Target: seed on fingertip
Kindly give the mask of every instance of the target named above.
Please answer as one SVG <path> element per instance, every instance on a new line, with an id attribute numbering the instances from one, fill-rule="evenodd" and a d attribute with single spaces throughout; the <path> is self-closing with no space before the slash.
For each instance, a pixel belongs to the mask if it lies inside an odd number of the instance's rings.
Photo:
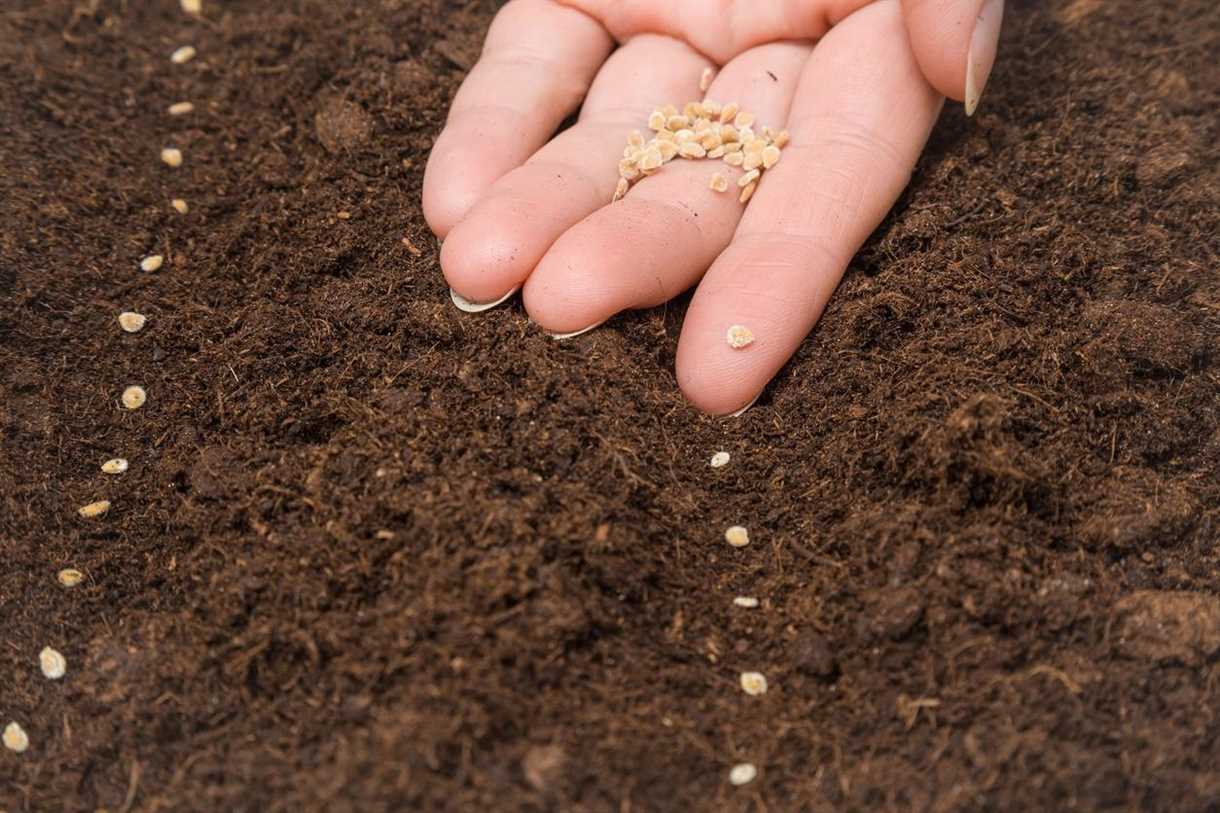
<path id="1" fill-rule="evenodd" d="M 705 93 L 710 87 L 714 78 L 715 74 L 714 70 L 710 67 L 705 67 L 702 72 L 700 80 L 700 90 Z"/>
<path id="2" fill-rule="evenodd" d="M 743 596 L 739 596 L 733 599 L 734 605 L 739 607 L 752 609 L 759 607 L 759 601 L 756 597 Z"/>
<path id="3" fill-rule="evenodd" d="M 744 526 L 732 526 L 725 531 L 725 539 L 732 547 L 739 548 L 747 546 L 750 541 L 748 531 Z"/>
<path id="4" fill-rule="evenodd" d="M 736 324 L 729 327 L 726 333 L 726 338 L 728 345 L 734 349 L 739 349 L 749 346 L 754 340 L 754 335 L 748 327 Z"/>
<path id="5" fill-rule="evenodd" d="M 119 314 L 118 321 L 121 327 L 125 332 L 132 333 L 136 333 L 143 329 L 146 323 L 146 317 L 140 313 L 126 311 Z"/>
<path id="6" fill-rule="evenodd" d="M 164 259 L 162 255 L 151 255 L 142 259 L 140 263 L 140 268 L 147 272 L 151 272 L 159 270 L 163 266 Z"/>
<path id="7" fill-rule="evenodd" d="M 759 696 L 765 694 L 768 688 L 766 679 L 764 675 L 758 672 L 743 672 L 740 676 L 740 683 L 743 691 L 747 694 L 753 696 Z"/>
<path id="8" fill-rule="evenodd" d="M 103 516 L 109 511 L 111 504 L 109 500 L 101 500 L 82 506 L 78 511 L 79 515 L 84 518 L 95 518 Z"/>
<path id="9" fill-rule="evenodd" d="M 161 160 L 170 167 L 179 167 L 183 162 L 182 152 L 176 148 L 164 148 L 160 154 Z"/>
<path id="10" fill-rule="evenodd" d="M 69 588 L 74 587 L 80 583 L 83 579 L 83 574 L 79 570 L 72 568 L 61 569 L 57 574 L 57 580 L 63 586 Z"/>
<path id="11" fill-rule="evenodd" d="M 175 116 L 184 115 L 193 112 L 194 108 L 193 103 L 186 101 L 171 104 L 167 109 L 168 115 Z"/>
<path id="12" fill-rule="evenodd" d="M 3 743 L 6 748 L 17 753 L 21 753 L 28 749 L 29 743 L 29 739 L 27 734 L 17 722 L 13 721 L 6 726 L 3 733 Z"/>
<path id="13" fill-rule="evenodd" d="M 186 215 L 189 210 L 189 206 L 185 200 L 180 198 L 171 200 L 171 206 L 180 214 Z"/>
<path id="14" fill-rule="evenodd" d="M 66 672 L 66 659 L 61 653 L 50 647 L 44 647 L 39 654 L 39 658 L 41 670 L 45 677 L 52 680 L 56 680 L 62 678 Z"/>
<path id="15" fill-rule="evenodd" d="M 711 468 L 719 468 L 728 464 L 731 458 L 730 454 L 726 451 L 718 451 L 711 457 L 710 464 Z"/>
<path id="16" fill-rule="evenodd" d="M 711 177 L 709 184 L 710 189 L 716 192 L 725 192 L 728 188 L 728 182 L 726 178 L 719 173 L 715 173 Z"/>
<path id="17" fill-rule="evenodd" d="M 741 763 L 736 765 L 730 770 L 729 779 L 731 784 L 735 786 L 741 786 L 751 782 L 757 777 L 757 769 L 752 763 Z"/>
<path id="18" fill-rule="evenodd" d="M 195 57 L 197 52 L 193 46 L 188 45 L 177 48 L 171 55 L 171 62 L 175 64 L 183 64 L 189 61 Z"/>
<path id="19" fill-rule="evenodd" d="M 141 387 L 137 385 L 133 385 L 126 388 L 123 392 L 121 398 L 123 404 L 127 409 L 132 410 L 140 408 L 146 401 L 146 391 Z"/>
<path id="20" fill-rule="evenodd" d="M 104 462 L 101 466 L 101 470 L 103 473 L 115 475 L 123 473 L 127 471 L 129 464 L 127 460 L 123 458 L 114 458 Z"/>

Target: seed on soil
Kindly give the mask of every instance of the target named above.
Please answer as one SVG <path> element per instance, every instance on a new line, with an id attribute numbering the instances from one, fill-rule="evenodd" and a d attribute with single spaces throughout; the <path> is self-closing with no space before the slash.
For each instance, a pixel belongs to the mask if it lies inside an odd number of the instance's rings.
<path id="1" fill-rule="evenodd" d="M 741 786 L 749 783 L 755 779 L 757 775 L 757 769 L 752 763 L 741 763 L 734 766 L 730 771 L 729 779 L 731 784 L 735 786 Z"/>
<path id="2" fill-rule="evenodd" d="M 142 259 L 140 263 L 141 269 L 147 272 L 151 272 L 159 270 L 163 265 L 164 259 L 162 255 L 151 255 Z"/>
<path id="3" fill-rule="evenodd" d="M 125 311 L 120 313 L 118 317 L 118 321 L 122 329 L 129 333 L 136 333 L 143 329 L 146 323 L 146 318 L 144 315 L 134 312 Z"/>
<path id="4" fill-rule="evenodd" d="M 739 197 L 739 202 L 745 204 L 749 202 L 753 195 L 757 186 L 757 183 L 751 183 L 743 189 Z"/>
<path id="5" fill-rule="evenodd" d="M 17 753 L 21 753 L 28 749 L 29 741 L 27 734 L 19 724 L 15 721 L 9 723 L 5 728 L 3 734 L 3 742 L 6 748 Z"/>
<path id="6" fill-rule="evenodd" d="M 189 206 L 185 200 L 179 198 L 171 200 L 171 206 L 180 214 L 187 214 L 189 210 Z"/>
<path id="7" fill-rule="evenodd" d="M 743 188 L 751 183 L 755 182 L 760 177 L 761 173 L 757 167 L 746 172 L 740 176 L 737 182 L 738 186 Z"/>
<path id="8" fill-rule="evenodd" d="M 202 0 L 180 0 L 182 10 L 188 14 L 197 15 L 202 14 Z"/>
<path id="9" fill-rule="evenodd" d="M 88 504 L 81 507 L 78 512 L 81 517 L 88 518 L 95 518 L 100 517 L 106 514 L 111 506 L 110 500 L 100 500 Z"/>
<path id="10" fill-rule="evenodd" d="M 183 64 L 189 61 L 195 57 L 197 52 L 193 46 L 188 45 L 177 48 L 171 55 L 171 62 L 175 64 Z"/>
<path id="11" fill-rule="evenodd" d="M 61 653 L 50 647 L 44 647 L 39 654 L 39 659 L 41 670 L 45 677 L 52 680 L 56 680 L 62 678 L 66 672 L 66 659 Z"/>
<path id="12" fill-rule="evenodd" d="M 101 470 L 103 473 L 115 475 L 123 473 L 128 470 L 129 464 L 127 460 L 123 458 L 114 458 L 104 462 L 101 466 Z"/>
<path id="13" fill-rule="evenodd" d="M 711 468 L 719 468 L 728 464 L 731 458 L 730 453 L 723 451 L 718 451 L 711 457 L 710 464 Z"/>
<path id="14" fill-rule="evenodd" d="M 83 579 L 83 575 L 79 570 L 72 568 L 61 569 L 57 574 L 57 580 L 62 586 L 70 588 L 78 585 Z"/>
<path id="15" fill-rule="evenodd" d="M 186 101 L 171 104 L 167 109 L 168 115 L 175 116 L 184 115 L 193 112 L 194 108 L 193 103 Z"/>
<path id="16" fill-rule="evenodd" d="M 759 607 L 759 601 L 756 597 L 743 596 L 739 596 L 733 599 L 734 606 L 751 609 Z"/>
<path id="17" fill-rule="evenodd" d="M 747 694 L 753 696 L 759 696 L 765 694 L 768 688 L 766 679 L 764 675 L 758 672 L 743 672 L 740 676 L 740 682 L 742 690 Z"/>
<path id="18" fill-rule="evenodd" d="M 750 541 L 748 531 L 744 526 L 732 526 L 725 531 L 725 539 L 732 547 L 739 548 L 747 546 Z"/>
<path id="19" fill-rule="evenodd" d="M 710 87 L 714 78 L 715 74 L 714 70 L 710 67 L 705 67 L 702 72 L 700 80 L 700 90 L 705 93 Z"/>
<path id="20" fill-rule="evenodd" d="M 161 160 L 170 167 L 177 167 L 181 166 L 183 159 L 182 152 L 176 148 L 164 148 L 160 154 Z"/>
<path id="21" fill-rule="evenodd" d="M 728 182 L 725 177 L 718 173 L 714 173 L 711 177 L 709 183 L 709 188 L 716 192 L 725 192 L 728 188 Z"/>
<path id="22" fill-rule="evenodd" d="M 729 327 L 726 333 L 726 339 L 729 346 L 735 349 L 741 349 L 751 344 L 754 340 L 754 336 L 751 330 L 747 326 L 735 324 Z"/>
<path id="23" fill-rule="evenodd" d="M 126 388 L 123 392 L 121 398 L 123 404 L 127 409 L 132 410 L 140 408 L 145 403 L 147 395 L 145 389 L 137 385 L 133 385 Z"/>

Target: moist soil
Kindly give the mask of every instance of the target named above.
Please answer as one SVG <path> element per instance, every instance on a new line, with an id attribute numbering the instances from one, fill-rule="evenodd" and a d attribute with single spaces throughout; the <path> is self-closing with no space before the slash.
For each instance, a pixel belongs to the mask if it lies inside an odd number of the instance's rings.
<path id="1" fill-rule="evenodd" d="M 419 204 L 423 167 L 452 95 L 473 60 L 495 3 L 216 1 L 195 21 L 168 0 L 9 0 L 0 14 L 0 573 L 0 725 L 17 719 L 32 741 L 23 755 L 0 749 L 0 809 L 8 811 L 300 810 L 373 811 L 1215 810 L 1220 808 L 1220 637 L 1218 336 L 1217 6 L 1210 0 L 1149 4 L 1132 0 L 1010 3 L 997 71 L 975 119 L 949 104 L 903 199 L 855 260 L 819 326 L 755 407 L 737 421 L 700 416 L 680 398 L 672 367 L 686 300 L 623 316 L 576 340 L 558 344 L 530 324 L 519 303 L 472 317 L 451 306 Z M 43 679 L 37 653 L 48 644 L 67 655 L 66 678 Z M 150 317 L 141 334 L 122 333 L 115 315 L 130 308 Z M 133 382 L 147 387 L 148 405 L 127 412 L 117 398 Z M 738 674 L 758 670 L 770 681 L 765 696 L 744 695 Z M 748 525 L 753 543 L 735 550 L 721 536 L 729 524 Z M 76 508 L 102 498 L 114 503 L 106 517 L 85 521 Z M 757 764 L 753 783 L 730 786 L 731 765 Z M 121 477 L 98 471 L 114 455 L 132 461 Z M 157 158 L 171 144 L 186 156 L 176 171 Z M 189 42 L 200 55 L 181 66 L 167 56 Z M 55 579 L 68 566 L 86 575 L 72 590 Z M 196 113 L 169 118 L 166 106 L 192 99 Z M 164 254 L 160 272 L 139 271 L 140 258 Z M 726 468 L 707 465 L 716 450 L 733 454 Z M 758 609 L 734 607 L 736 595 L 758 596 Z"/>

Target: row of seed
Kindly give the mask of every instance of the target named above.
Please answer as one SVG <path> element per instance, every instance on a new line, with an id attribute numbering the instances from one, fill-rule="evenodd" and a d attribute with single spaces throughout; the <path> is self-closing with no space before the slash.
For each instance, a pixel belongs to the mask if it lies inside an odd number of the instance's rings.
<path id="1" fill-rule="evenodd" d="M 47 679 L 58 680 L 67 673 L 67 661 L 63 654 L 50 647 L 44 647 L 39 656 L 40 669 Z M 18 722 L 12 721 L 5 726 L 0 740 L 7 749 L 19 753 L 26 751 L 30 745 L 28 734 Z M 122 330 L 128 333 L 139 333 L 146 325 L 147 317 L 137 312 L 123 311 L 117 317 Z M 134 385 L 126 387 L 121 396 L 122 405 L 129 410 L 139 409 L 146 402 L 147 394 L 143 387 Z M 81 507 L 78 512 L 82 518 L 96 518 L 105 515 L 111 507 L 110 500 L 97 500 Z M 57 573 L 57 580 L 64 588 L 71 588 L 80 584 L 84 577 L 80 570 L 66 567 Z M 129 467 L 128 461 L 123 458 L 113 458 L 100 465 L 103 473 L 113 475 L 123 474 Z M 173 64 L 184 64 L 194 58 L 197 49 L 189 45 L 176 49 L 169 58 Z M 174 147 L 161 150 L 161 160 L 171 168 L 182 165 L 182 152 Z M 144 257 L 139 264 L 142 271 L 151 272 L 159 270 L 164 262 L 164 256 L 155 254 Z M 191 102 L 177 102 L 166 110 L 171 117 L 189 114 L 195 109 Z M 197 15 L 201 12 L 201 0 L 181 0 L 183 11 Z M 180 214 L 186 214 L 190 209 L 185 200 L 175 197 L 170 206 Z"/>

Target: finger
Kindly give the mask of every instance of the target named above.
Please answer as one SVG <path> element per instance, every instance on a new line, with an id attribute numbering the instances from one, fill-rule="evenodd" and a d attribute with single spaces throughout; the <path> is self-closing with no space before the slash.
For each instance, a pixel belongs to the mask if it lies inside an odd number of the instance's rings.
<path id="1" fill-rule="evenodd" d="M 977 107 L 995 60 L 1004 7 L 1003 0 L 902 0 L 912 48 L 923 73 L 935 88 L 948 97 L 965 101 L 967 115 L 971 115 Z"/>
<path id="2" fill-rule="evenodd" d="M 434 232 L 442 238 L 496 179 L 522 163 L 553 134 L 566 115 L 575 110 L 613 44 L 610 35 L 588 15 L 550 0 L 513 0 L 500 11 L 489 30 L 482 55 L 453 101 L 446 125 L 433 147 L 425 173 L 423 199 L 424 216 Z"/>
<path id="3" fill-rule="evenodd" d="M 712 414 L 728 414 L 749 404 L 793 353 L 815 323 L 853 255 L 891 207 L 907 181 L 939 111 L 942 99 L 928 84 L 911 53 L 898 0 L 880 0 L 836 27 L 817 45 L 801 77 L 788 122 L 791 139 L 779 164 L 766 173 L 727 250 L 716 260 L 693 297 L 678 345 L 677 380 L 688 398 L 701 409 Z M 732 349 L 725 339 L 728 327 L 739 324 L 750 328 L 756 341 L 741 349 Z"/>
<path id="4" fill-rule="evenodd" d="M 719 63 L 726 64 L 734 57 L 750 48 L 769 42 L 821 38 L 830 28 L 872 0 L 730 0 L 710 4 L 705 0 L 670 0 L 664 3 L 653 0 L 562 0 L 568 5 L 581 9 L 600 21 L 620 42 L 644 32 L 661 33 L 686 40 Z"/>
<path id="5" fill-rule="evenodd" d="M 628 42 L 611 56 L 594 82 L 577 124 L 559 135 L 524 164 L 497 181 L 446 238 L 441 254 L 442 268 L 451 287 L 463 297 L 476 302 L 494 301 L 523 283 L 553 243 L 566 230 L 593 211 L 610 203 L 618 178 L 618 162 L 629 133 L 634 129 L 645 130 L 649 112 L 667 102 L 698 97 L 701 73 L 710 63 L 687 45 L 669 37 L 643 35 Z"/>
<path id="6" fill-rule="evenodd" d="M 548 331 L 559 334 L 578 333 L 627 308 L 652 306 L 666 301 L 693 284 L 732 237 L 743 210 L 735 181 L 740 171 L 718 160 L 673 160 L 654 175 L 641 179 L 621 201 L 596 211 L 560 237 L 527 281 L 522 295 L 531 318 Z M 783 122 L 802 68 L 812 49 L 805 44 L 777 43 L 749 50 L 725 66 L 708 91 L 708 98 L 747 101 L 760 122 Z M 729 177 L 731 191 L 720 193 L 708 188 L 713 172 Z"/>

